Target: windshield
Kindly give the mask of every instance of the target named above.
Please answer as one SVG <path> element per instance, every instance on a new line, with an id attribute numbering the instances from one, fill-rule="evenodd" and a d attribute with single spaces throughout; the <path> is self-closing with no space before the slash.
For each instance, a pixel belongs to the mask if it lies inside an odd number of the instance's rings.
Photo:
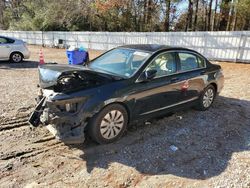
<path id="1" fill-rule="evenodd" d="M 92 69 L 98 69 L 109 73 L 114 75 L 118 75 L 122 77 L 126 77 L 128 78 L 132 76 L 140 67 L 147 59 L 150 55 L 150 53 L 131 49 L 114 49 L 99 57 L 93 60 L 88 66 Z"/>

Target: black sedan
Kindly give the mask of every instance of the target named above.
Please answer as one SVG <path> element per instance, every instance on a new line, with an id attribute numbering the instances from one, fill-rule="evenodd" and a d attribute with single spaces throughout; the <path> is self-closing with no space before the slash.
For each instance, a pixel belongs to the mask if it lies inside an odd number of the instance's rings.
<path id="1" fill-rule="evenodd" d="M 199 110 L 207 110 L 212 104 L 216 96 L 223 88 L 224 78 L 220 65 L 211 64 L 205 57 L 195 51 L 184 48 L 171 47 L 163 45 L 126 45 L 111 50 L 82 66 L 46 64 L 39 67 L 40 85 L 40 93 L 38 99 L 38 105 L 28 121 L 34 126 L 44 125 L 60 140 L 66 143 L 83 143 L 86 133 L 90 135 L 92 139 L 101 144 L 111 143 L 121 137 L 125 131 L 129 123 L 140 120 L 145 120 L 171 112 L 184 107 L 194 107 Z"/>

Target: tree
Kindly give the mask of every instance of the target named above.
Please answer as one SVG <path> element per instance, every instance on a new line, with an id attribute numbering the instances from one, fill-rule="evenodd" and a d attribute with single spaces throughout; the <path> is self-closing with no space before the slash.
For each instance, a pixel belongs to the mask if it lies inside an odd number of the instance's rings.
<path id="1" fill-rule="evenodd" d="M 221 16 L 219 28 L 219 30 L 226 30 L 228 19 L 229 18 L 230 4 L 231 0 L 222 0 L 221 7 L 221 13 L 220 11 Z"/>
<path id="2" fill-rule="evenodd" d="M 165 20 L 165 31 L 169 31 L 170 29 L 169 30 L 170 24 L 170 12 L 171 4 L 171 0 L 165 0 L 166 7 Z"/>
<path id="3" fill-rule="evenodd" d="M 196 0 L 195 3 L 196 7 L 195 5 L 195 15 L 193 27 L 193 31 L 196 31 L 197 27 L 197 21 L 199 6 L 199 0 Z"/>
<path id="4" fill-rule="evenodd" d="M 211 24 L 212 10 L 212 4 L 213 0 L 210 0 L 209 2 L 209 6 L 208 17 L 207 21 L 208 20 L 207 30 L 210 31 L 211 29 Z"/>
<path id="5" fill-rule="evenodd" d="M 188 9 L 188 13 L 186 19 L 186 24 L 185 31 L 189 31 L 187 30 L 192 29 L 192 23 L 193 9 L 193 1 L 192 0 L 188 0 L 189 2 Z"/>
<path id="6" fill-rule="evenodd" d="M 234 12 L 233 25 L 232 30 L 235 31 L 236 30 L 237 18 L 237 0 L 236 0 L 234 4 Z"/>
<path id="7" fill-rule="evenodd" d="M 237 17 L 240 18 L 236 20 L 238 20 L 236 24 L 240 29 L 241 30 L 250 30 L 250 7 L 249 9 L 250 5 L 250 0 L 238 0 L 236 7 L 237 7 Z"/>
<path id="8" fill-rule="evenodd" d="M 215 0 L 215 6 L 213 20 L 212 31 L 217 30 L 217 24 L 216 20 L 217 16 L 217 12 L 218 4 L 218 0 Z"/>
<path id="9" fill-rule="evenodd" d="M 41 30 L 48 31 L 52 30 L 69 31 L 140 31 L 144 32 L 153 31 L 192 31 L 223 30 L 248 30 L 250 26 L 250 0 L 60 0 L 56 1 L 44 0 L 0 0 L 0 28 L 4 29 L 21 30 Z M 183 4 L 188 4 L 188 9 L 183 11 Z"/>
<path id="10" fill-rule="evenodd" d="M 5 4 L 5 0 L 0 0 L 0 29 L 4 29 L 4 14 Z"/>

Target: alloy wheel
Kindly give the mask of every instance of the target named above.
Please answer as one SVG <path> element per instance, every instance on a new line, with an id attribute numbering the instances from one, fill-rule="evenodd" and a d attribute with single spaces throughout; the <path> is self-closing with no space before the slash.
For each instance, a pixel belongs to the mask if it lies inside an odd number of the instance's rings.
<path id="1" fill-rule="evenodd" d="M 14 54 L 13 54 L 12 58 L 13 62 L 16 62 L 17 63 L 21 61 L 22 60 L 22 56 L 20 54 L 16 53 Z"/>
<path id="2" fill-rule="evenodd" d="M 207 108 L 212 104 L 214 97 L 214 90 L 212 88 L 208 88 L 210 89 L 207 89 L 203 97 L 203 104 L 205 108 Z"/>

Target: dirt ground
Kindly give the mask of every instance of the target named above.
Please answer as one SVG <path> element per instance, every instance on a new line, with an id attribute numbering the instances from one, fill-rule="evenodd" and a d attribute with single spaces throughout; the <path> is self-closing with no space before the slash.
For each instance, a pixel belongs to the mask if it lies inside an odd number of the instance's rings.
<path id="1" fill-rule="evenodd" d="M 34 109 L 38 82 L 37 67 L 38 54 L 40 47 L 29 46 L 32 53 L 31 59 L 21 64 L 10 64 L 6 62 L 0 62 L 0 187 L 203 187 L 250 187 L 250 64 L 239 64 L 222 62 L 218 63 L 223 67 L 225 78 L 225 84 L 224 89 L 211 108 L 205 112 L 201 112 L 190 109 L 178 112 L 170 116 L 154 120 L 150 123 L 131 126 L 121 140 L 113 144 L 105 145 L 98 145 L 89 139 L 82 145 L 66 145 L 54 139 L 52 135 L 43 127 L 31 129 L 27 123 L 28 114 Z M 43 49 L 46 61 L 66 63 L 65 49 Z M 102 52 L 90 51 L 90 58 L 94 57 Z"/>

